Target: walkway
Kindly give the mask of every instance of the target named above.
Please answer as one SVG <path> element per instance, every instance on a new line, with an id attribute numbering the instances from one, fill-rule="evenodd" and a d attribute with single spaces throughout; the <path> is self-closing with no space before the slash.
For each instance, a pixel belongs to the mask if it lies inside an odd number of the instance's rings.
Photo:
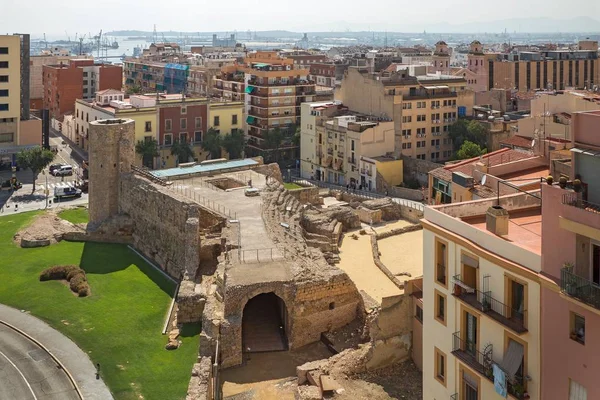
<path id="1" fill-rule="evenodd" d="M 113 399 L 112 395 L 103 381 L 96 379 L 96 368 L 85 353 L 71 340 L 42 321 L 26 313 L 4 305 L 0 305 L 0 319 L 22 331 L 31 337 L 39 341 L 57 358 L 62 362 L 67 371 L 69 371 L 75 380 L 85 400 L 108 400 Z M 62 398 L 68 399 L 71 397 L 63 396 Z M 41 400 L 47 397 L 40 397 Z M 0 347 L 1 351 L 5 347 Z"/>

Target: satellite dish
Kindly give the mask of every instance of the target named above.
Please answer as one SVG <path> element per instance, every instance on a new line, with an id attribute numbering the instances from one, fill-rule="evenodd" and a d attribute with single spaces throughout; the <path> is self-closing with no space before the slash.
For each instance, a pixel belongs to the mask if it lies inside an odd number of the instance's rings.
<path id="1" fill-rule="evenodd" d="M 487 180 L 487 176 L 485 173 L 482 177 L 481 181 L 481 185 L 485 185 L 485 184 Z"/>
<path id="2" fill-rule="evenodd" d="M 535 145 L 535 139 L 533 139 L 531 143 L 531 147 L 534 147 Z"/>

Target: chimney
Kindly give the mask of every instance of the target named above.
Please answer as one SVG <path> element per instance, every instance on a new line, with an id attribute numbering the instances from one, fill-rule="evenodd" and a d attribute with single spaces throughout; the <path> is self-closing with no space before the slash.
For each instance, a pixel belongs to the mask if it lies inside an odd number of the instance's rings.
<path id="1" fill-rule="evenodd" d="M 489 208 L 486 213 L 486 229 L 492 233 L 499 236 L 508 235 L 509 212 L 500 205 L 496 205 Z"/>

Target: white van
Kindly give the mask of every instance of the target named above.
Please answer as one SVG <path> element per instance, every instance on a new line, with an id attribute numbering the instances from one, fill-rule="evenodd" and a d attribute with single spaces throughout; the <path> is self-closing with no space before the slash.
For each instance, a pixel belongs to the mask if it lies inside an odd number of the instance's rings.
<path id="1" fill-rule="evenodd" d="M 54 190 L 54 197 L 59 199 L 62 198 L 77 197 L 77 198 L 81 197 L 82 193 L 82 191 L 73 187 L 69 186 L 65 187 L 56 187 Z"/>
<path id="2" fill-rule="evenodd" d="M 256 188 L 246 188 L 244 192 L 245 196 L 253 197 L 254 196 L 259 196 L 259 190 Z"/>
<path id="3" fill-rule="evenodd" d="M 73 175 L 73 167 L 70 165 L 63 165 L 53 170 L 52 173 L 55 176 L 68 176 Z"/>

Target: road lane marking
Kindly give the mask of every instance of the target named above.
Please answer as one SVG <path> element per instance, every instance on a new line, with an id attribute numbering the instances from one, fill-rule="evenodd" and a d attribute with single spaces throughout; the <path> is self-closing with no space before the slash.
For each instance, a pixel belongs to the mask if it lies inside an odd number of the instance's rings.
<path id="1" fill-rule="evenodd" d="M 38 400 L 31 386 L 27 380 L 24 375 L 18 367 L 1 351 L 0 350 L 0 355 L 4 356 L 9 363 L 15 368 L 25 382 L 31 393 L 34 399 L 34 400 Z"/>

